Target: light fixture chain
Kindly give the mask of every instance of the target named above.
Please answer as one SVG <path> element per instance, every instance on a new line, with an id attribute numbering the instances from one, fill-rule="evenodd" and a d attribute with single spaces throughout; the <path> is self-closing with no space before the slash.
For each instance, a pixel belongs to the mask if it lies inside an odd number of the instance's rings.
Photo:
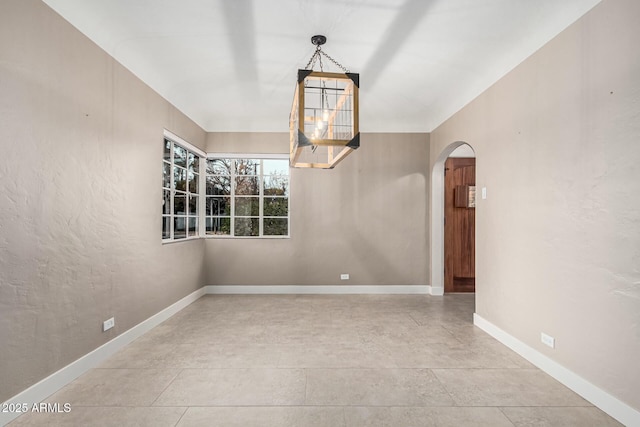
<path id="1" fill-rule="evenodd" d="M 319 49 L 316 51 L 323 55 L 333 63 L 341 69 L 346 73 L 349 73 L 349 70 L 323 51 L 320 49 Z"/>
<path id="2" fill-rule="evenodd" d="M 323 67 L 321 55 L 323 55 L 335 65 L 341 69 L 345 73 L 349 73 L 349 70 L 329 55 L 322 50 L 320 46 L 317 46 L 314 53 L 305 67 L 305 70 L 311 69 L 312 71 L 316 62 L 319 60 L 321 71 Z"/>
<path id="3" fill-rule="evenodd" d="M 318 45 L 316 48 L 316 50 L 305 67 L 305 70 L 309 69 L 313 69 L 313 67 L 319 56 L 319 52 L 320 48 Z"/>

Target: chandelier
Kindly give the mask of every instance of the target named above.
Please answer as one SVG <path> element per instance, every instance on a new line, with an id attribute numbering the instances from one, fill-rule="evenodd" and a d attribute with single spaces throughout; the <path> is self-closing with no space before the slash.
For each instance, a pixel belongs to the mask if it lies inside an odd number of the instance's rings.
<path id="1" fill-rule="evenodd" d="M 321 46 L 326 43 L 326 37 L 322 35 L 314 35 L 310 41 L 317 47 L 304 70 L 299 68 L 296 87 L 290 117 L 290 167 L 331 169 L 335 166 L 360 145 L 359 122 L 359 74 L 350 72 L 322 50 Z M 324 71 L 323 57 L 342 70 L 342 73 Z M 317 62 L 319 66 L 319 71 L 313 70 Z"/>

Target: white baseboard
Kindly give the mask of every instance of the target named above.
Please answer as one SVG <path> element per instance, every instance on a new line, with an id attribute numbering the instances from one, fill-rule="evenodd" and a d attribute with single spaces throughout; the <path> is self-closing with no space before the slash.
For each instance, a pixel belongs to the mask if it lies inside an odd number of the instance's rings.
<path id="1" fill-rule="evenodd" d="M 474 324 L 551 376 L 623 424 L 628 427 L 640 427 L 640 412 L 601 389 L 558 363 L 499 328 L 480 316 L 474 313 Z"/>
<path id="2" fill-rule="evenodd" d="M 431 286 L 430 289 L 430 294 L 434 296 L 443 296 L 444 294 L 444 289 L 443 287 L 439 287 Z"/>
<path id="3" fill-rule="evenodd" d="M 2 404 L 6 405 L 27 403 L 30 409 L 32 404 L 41 402 L 60 389 L 74 380 L 87 371 L 97 366 L 119 350 L 153 328 L 166 320 L 205 294 L 205 289 L 201 288 L 187 296 L 118 336 L 82 357 L 47 377 L 10 399 Z M 0 426 L 5 425 L 22 414 L 11 412 L 0 412 Z"/>
<path id="4" fill-rule="evenodd" d="M 431 294 L 431 287 L 427 285 L 401 285 L 397 286 L 355 285 L 318 285 L 306 286 L 284 285 L 263 285 L 256 286 L 240 285 L 236 286 L 232 285 L 209 285 L 204 287 L 207 294 Z"/>

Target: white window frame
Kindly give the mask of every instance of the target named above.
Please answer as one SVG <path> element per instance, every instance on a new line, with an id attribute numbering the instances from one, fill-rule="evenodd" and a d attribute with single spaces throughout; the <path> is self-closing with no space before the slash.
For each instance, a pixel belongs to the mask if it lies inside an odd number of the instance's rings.
<path id="1" fill-rule="evenodd" d="M 291 175 L 289 171 L 288 178 L 289 192 L 287 196 L 288 202 L 287 216 L 282 218 L 287 218 L 287 235 L 264 235 L 264 198 L 269 196 L 264 196 L 264 189 L 263 170 L 261 166 L 259 178 L 260 185 L 259 202 L 259 235 L 255 236 L 235 236 L 235 200 L 236 196 L 235 191 L 236 181 L 235 168 L 232 168 L 230 178 L 231 178 L 230 211 L 230 226 L 231 230 L 229 235 L 206 235 L 206 221 L 207 217 L 204 207 L 202 213 L 204 220 L 202 230 L 205 234 L 205 238 L 222 239 L 289 239 L 291 235 Z M 249 153 L 221 153 L 211 152 L 206 154 L 206 160 L 213 159 L 229 159 L 236 160 L 240 159 L 249 160 L 268 160 L 272 159 L 281 160 L 289 160 L 289 155 L 285 153 L 281 154 Z M 207 173 L 205 164 L 203 176 L 205 183 L 202 188 L 203 202 L 206 202 L 206 177 Z"/>
<path id="2" fill-rule="evenodd" d="M 162 214 L 162 222 L 168 216 L 170 220 L 169 238 L 162 238 L 162 244 L 195 240 L 204 237 L 204 200 L 203 193 L 206 162 L 207 153 L 180 137 L 165 129 L 163 133 L 163 151 L 165 140 L 168 140 L 172 142 L 170 153 L 170 161 L 168 162 L 162 157 L 163 171 L 165 163 L 170 165 L 170 185 L 169 190 L 171 193 L 170 200 L 169 215 Z M 186 150 L 198 156 L 199 160 L 198 167 L 198 189 L 197 193 L 198 199 L 198 234 L 194 236 L 189 236 L 188 229 L 188 222 L 191 215 L 186 215 L 186 237 L 175 239 L 174 220 L 175 216 L 174 211 L 175 188 L 173 168 L 175 164 L 174 159 L 174 146 L 177 145 Z M 164 203 L 164 190 L 167 188 L 163 185 L 162 190 Z M 187 183 L 186 195 L 190 194 Z"/>

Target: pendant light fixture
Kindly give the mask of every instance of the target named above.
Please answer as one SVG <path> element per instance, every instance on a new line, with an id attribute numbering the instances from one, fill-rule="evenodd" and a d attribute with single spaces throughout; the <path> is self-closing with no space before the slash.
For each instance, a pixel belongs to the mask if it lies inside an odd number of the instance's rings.
<path id="1" fill-rule="evenodd" d="M 332 169 L 349 154 L 360 146 L 359 123 L 359 74 L 352 73 L 324 52 L 321 47 L 326 43 L 326 36 L 316 35 L 310 39 L 316 49 L 305 69 L 298 69 L 298 76 L 290 118 L 290 163 L 292 167 Z M 323 56 L 343 72 L 324 72 Z M 319 72 L 312 69 L 317 62 L 319 66 Z"/>

